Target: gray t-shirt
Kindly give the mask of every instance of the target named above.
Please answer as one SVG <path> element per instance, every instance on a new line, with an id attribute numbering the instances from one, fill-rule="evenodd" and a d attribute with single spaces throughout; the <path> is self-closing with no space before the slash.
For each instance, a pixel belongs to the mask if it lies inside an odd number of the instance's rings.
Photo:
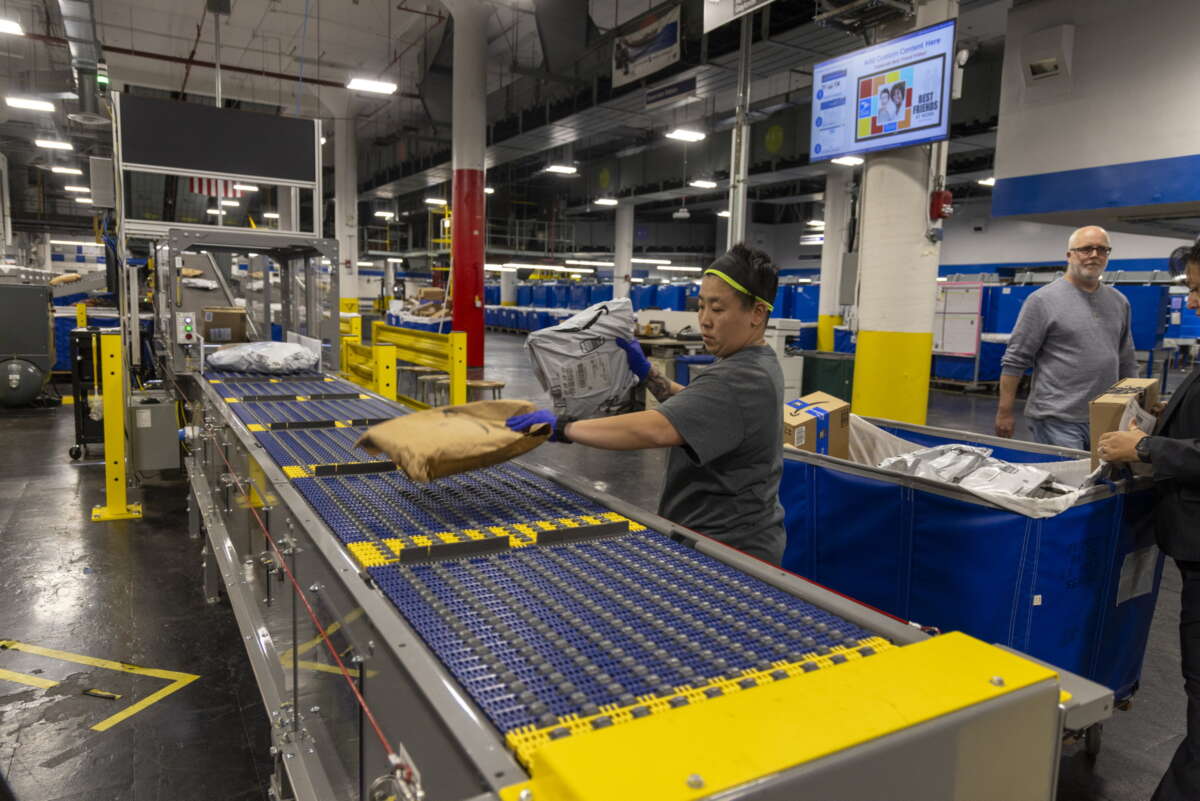
<path id="1" fill-rule="evenodd" d="M 1030 368 L 1034 370 L 1032 387 L 1025 409 L 1025 416 L 1036 419 L 1053 418 L 1066 421 L 1087 423 L 1089 416 L 1088 402 L 1121 379 L 1136 376 L 1137 366 L 1130 326 L 1131 313 L 1129 301 L 1117 290 L 1103 284 L 1094 292 L 1085 292 L 1062 277 L 1031 294 L 1022 307 L 1002 361 L 1002 374 L 1021 375 Z"/>
<path id="2" fill-rule="evenodd" d="M 767 346 L 752 346 L 719 360 L 697 375 L 689 385 L 659 407 L 686 443 L 671 449 L 659 515 L 774 564 L 780 564 L 785 546 L 784 511 L 777 498 L 782 471 L 782 426 L 783 378 L 776 354 Z"/>

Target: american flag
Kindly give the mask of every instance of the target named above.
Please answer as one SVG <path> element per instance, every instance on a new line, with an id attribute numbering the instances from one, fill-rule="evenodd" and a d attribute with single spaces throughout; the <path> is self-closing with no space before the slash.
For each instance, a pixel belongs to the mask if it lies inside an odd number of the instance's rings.
<path id="1" fill-rule="evenodd" d="M 236 182 L 220 179 L 190 177 L 188 187 L 190 192 L 201 195 L 231 198 L 242 198 L 242 191 L 234 188 Z"/>

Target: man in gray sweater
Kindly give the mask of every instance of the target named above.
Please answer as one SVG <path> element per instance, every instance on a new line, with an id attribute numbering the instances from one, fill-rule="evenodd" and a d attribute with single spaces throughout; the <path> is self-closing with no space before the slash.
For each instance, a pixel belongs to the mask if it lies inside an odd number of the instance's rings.
<path id="1" fill-rule="evenodd" d="M 1066 275 L 1031 294 L 1021 310 L 1002 360 L 999 403 L 995 426 L 997 436 L 1012 437 L 1014 428 L 1013 406 L 1021 376 L 1032 367 L 1034 380 L 1024 411 L 1036 442 L 1090 451 L 1089 402 L 1119 380 L 1137 375 L 1137 365 L 1131 331 L 1130 302 L 1118 291 L 1100 282 L 1112 248 L 1107 232 L 1095 225 L 1075 230 L 1068 240 Z"/>

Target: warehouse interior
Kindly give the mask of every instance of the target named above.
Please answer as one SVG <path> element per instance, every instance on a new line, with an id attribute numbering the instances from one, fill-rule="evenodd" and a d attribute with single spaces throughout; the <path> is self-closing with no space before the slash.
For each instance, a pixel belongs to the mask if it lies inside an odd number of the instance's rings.
<path id="1" fill-rule="evenodd" d="M 553 801 L 795 798 L 1116 801 L 1184 799 L 1200 771 L 1200 724 L 1181 672 L 1195 658 L 1193 565 L 1168 528 L 1198 511 L 1200 478 L 1140 449 L 1150 441 L 1196 443 L 1200 406 L 1200 156 L 1172 77 L 1199 66 L 1190 0 L 568 0 L 7 0 L 0 4 L 0 604 L 0 800 L 124 799 Z M 1044 439 L 1045 360 L 1072 311 L 1055 306 L 1030 369 L 1013 367 L 1037 304 L 1099 261 L 1093 289 L 1128 316 L 1093 322 L 1122 341 L 1120 374 L 1085 376 L 1081 445 Z M 754 385 L 727 338 L 742 313 L 753 333 L 744 345 L 771 364 Z M 765 556 L 738 538 L 778 510 L 779 554 Z M 1130 459 L 1105 458 L 1130 419 L 1148 435 Z M 738 430 L 743 464 L 706 455 Z M 1015 390 L 1014 427 L 1002 432 L 1002 406 Z"/>

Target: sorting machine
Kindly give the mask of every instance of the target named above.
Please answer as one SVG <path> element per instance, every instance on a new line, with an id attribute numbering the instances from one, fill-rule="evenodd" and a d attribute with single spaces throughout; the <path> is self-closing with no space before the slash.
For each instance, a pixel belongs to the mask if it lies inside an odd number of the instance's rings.
<path id="1" fill-rule="evenodd" d="M 930 634 L 625 504 L 579 478 L 531 464 L 510 463 L 421 484 L 353 445 L 366 426 L 404 411 L 342 379 L 319 373 L 275 378 L 211 371 L 177 377 L 198 431 L 187 445 L 192 535 L 206 537 L 205 589 L 211 600 L 228 596 L 271 720 L 275 798 L 330 799 L 721 799 L 1050 799 L 1054 794 L 1063 730 L 1083 728 L 1109 715 L 1112 695 L 1102 687 L 962 634 Z"/>

